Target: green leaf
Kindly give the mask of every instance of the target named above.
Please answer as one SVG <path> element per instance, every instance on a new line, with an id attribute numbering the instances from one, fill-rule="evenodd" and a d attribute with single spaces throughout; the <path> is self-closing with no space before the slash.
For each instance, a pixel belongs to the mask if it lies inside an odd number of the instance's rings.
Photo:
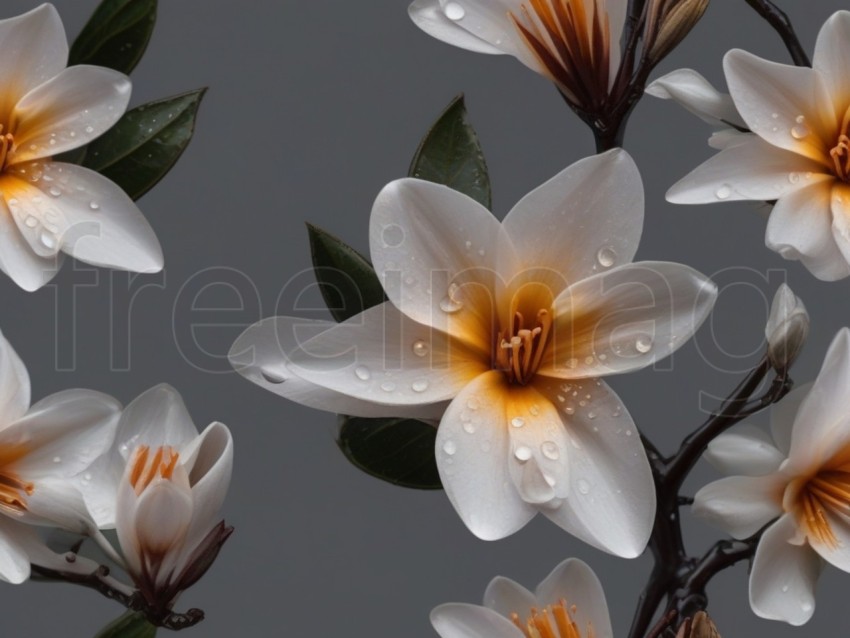
<path id="1" fill-rule="evenodd" d="M 471 197 L 489 209 L 491 208 L 491 190 L 487 166 L 476 133 L 468 121 L 463 94 L 453 99 L 447 108 L 425 136 L 414 156 L 409 171 L 410 176 L 446 185 Z"/>
<path id="2" fill-rule="evenodd" d="M 139 198 L 157 183 L 173 166 L 188 145 L 193 135 L 198 108 L 206 90 L 205 88 L 144 104 L 127 112 L 114 127 L 88 145 L 82 165 L 102 174 L 123 188 L 134 200 Z"/>
<path id="3" fill-rule="evenodd" d="M 376 419 L 340 416 L 339 447 L 350 462 L 363 471 L 377 478 L 399 486 L 418 489 L 442 489 L 435 458 L 436 428 L 421 421 L 403 418 L 384 418 Z"/>
<path id="4" fill-rule="evenodd" d="M 335 320 L 341 322 L 369 308 L 384 302 L 386 298 L 381 284 L 370 262 L 358 252 L 341 240 L 318 227 L 307 223 L 314 271 L 324 300 Z"/>
<path id="5" fill-rule="evenodd" d="M 95 638 L 153 638 L 157 632 L 157 628 L 146 620 L 145 616 L 139 612 L 132 611 L 128 611 L 102 629 L 96 634 Z"/>
<path id="6" fill-rule="evenodd" d="M 145 52 L 156 22 L 157 0 L 103 0 L 97 8 L 71 47 L 69 55 L 69 65 L 89 64 L 107 67 L 128 74 L 135 68 Z"/>

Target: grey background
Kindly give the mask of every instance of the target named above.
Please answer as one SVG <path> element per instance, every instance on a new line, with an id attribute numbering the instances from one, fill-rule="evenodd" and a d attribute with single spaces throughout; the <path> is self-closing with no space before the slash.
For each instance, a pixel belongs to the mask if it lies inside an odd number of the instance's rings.
<path id="1" fill-rule="evenodd" d="M 566 108 L 549 84 L 511 59 L 471 54 L 432 40 L 411 25 L 404 0 L 358 2 L 163 0 L 152 47 L 134 74 L 134 104 L 209 84 L 194 142 L 173 172 L 139 203 L 163 243 L 166 275 L 138 277 L 69 264 L 51 287 L 29 295 L 2 278 L 0 326 L 30 369 L 35 399 L 68 387 L 89 387 L 113 394 L 126 403 L 156 382 L 170 382 L 182 393 L 199 428 L 216 419 L 229 424 L 236 440 L 236 469 L 224 515 L 237 529 L 213 569 L 180 603 L 205 608 L 209 618 L 189 636 L 433 636 L 427 613 L 445 601 L 479 602 L 489 578 L 501 573 L 532 587 L 566 556 L 579 556 L 594 566 L 606 589 L 616 635 L 625 635 L 650 560 L 619 560 L 589 549 L 541 517 L 510 539 L 486 544 L 468 533 L 442 493 L 409 491 L 384 484 L 350 467 L 334 445 L 335 416 L 292 405 L 228 372 L 222 357 L 244 326 L 273 313 L 324 316 L 311 282 L 304 220 L 310 220 L 366 251 L 368 213 L 382 185 L 404 174 L 421 135 L 453 95 L 463 90 L 491 168 L 497 215 L 503 216 L 519 197 L 575 160 L 594 152 L 590 134 Z M 663 191 L 711 152 L 705 145 L 708 127 L 673 104 L 646 98 L 634 115 L 625 143 L 643 172 L 647 193 L 646 227 L 638 258 L 682 261 L 714 276 L 723 290 L 712 320 L 671 362 L 612 381 L 640 427 L 667 451 L 703 418 L 700 405 L 715 405 L 703 395 L 724 395 L 759 354 L 769 298 L 784 279 L 803 296 L 813 318 L 812 337 L 793 375 L 800 383 L 814 378 L 831 337 L 850 320 L 849 281 L 825 284 L 763 247 L 764 219 L 747 203 L 687 208 L 665 204 Z M 122 609 L 94 593 L 66 585 L 2 586 L 3 636 L 90 636 Z M 734 46 L 783 62 L 788 58 L 776 34 L 740 0 L 716 0 L 692 35 L 656 73 L 691 65 L 722 87 L 721 55 Z M 843 631 L 849 576 L 827 567 L 821 581 L 815 618 L 803 630 L 758 620 L 748 608 L 745 565 L 715 580 L 710 608 L 724 636 L 802 636 Z M 803 2 L 783 1 L 809 51 L 822 22 L 846 1 Z M 56 1 L 71 39 L 92 11 L 96 0 Z M 721 534 L 689 522 L 688 537 L 696 551 Z M 4 0 L 3 17 L 34 7 L 29 0 Z M 715 474 L 701 467 L 690 489 L 696 489 Z"/>

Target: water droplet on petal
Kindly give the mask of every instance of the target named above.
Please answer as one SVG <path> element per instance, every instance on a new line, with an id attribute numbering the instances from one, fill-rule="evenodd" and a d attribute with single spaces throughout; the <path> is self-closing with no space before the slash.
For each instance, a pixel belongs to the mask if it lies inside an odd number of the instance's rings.
<path id="1" fill-rule="evenodd" d="M 419 357 L 424 357 L 428 354 L 429 350 L 429 346 L 425 341 L 421 340 L 416 340 L 412 345 L 412 350 L 415 355 Z"/>
<path id="2" fill-rule="evenodd" d="M 420 379 L 415 381 L 411 385 L 411 389 L 415 392 L 421 393 L 427 390 L 429 386 L 429 382 L 424 379 Z"/>
<path id="3" fill-rule="evenodd" d="M 524 426 L 525 422 L 523 418 L 517 417 L 513 417 L 515 418 L 511 419 L 511 423 L 512 427 L 516 428 L 520 428 Z"/>
<path id="4" fill-rule="evenodd" d="M 90 209 L 93 210 L 97 210 L 101 207 L 100 206 L 97 202 L 93 201 L 91 201 L 89 205 Z"/>
<path id="5" fill-rule="evenodd" d="M 385 381 L 381 383 L 381 389 L 386 392 L 391 392 L 395 390 L 396 388 L 396 384 L 390 381 Z"/>
<path id="6" fill-rule="evenodd" d="M 516 449 L 514 453 L 517 460 L 524 463 L 525 462 L 532 458 L 532 453 L 531 449 L 525 446 L 521 446 Z"/>
<path id="7" fill-rule="evenodd" d="M 716 197 L 721 200 L 728 199 L 732 193 L 732 188 L 728 185 L 722 185 L 716 192 Z"/>
<path id="8" fill-rule="evenodd" d="M 443 446 L 443 450 L 446 454 L 450 455 L 454 455 L 457 451 L 457 447 L 454 441 L 448 439 Z"/>
<path id="9" fill-rule="evenodd" d="M 617 256 L 616 252 L 612 248 L 608 247 L 604 247 L 599 249 L 597 253 L 597 259 L 600 265 L 606 268 L 613 266 L 616 260 Z"/>
<path id="10" fill-rule="evenodd" d="M 355 368 L 354 372 L 356 377 L 362 381 L 366 381 L 371 378 L 371 374 L 369 370 L 366 366 L 360 365 Z"/>
<path id="11" fill-rule="evenodd" d="M 468 433 L 469 434 L 474 434 L 476 430 L 475 424 L 471 421 L 466 421 L 467 422 L 464 422 L 462 428 L 463 426 L 464 431 Z"/>
<path id="12" fill-rule="evenodd" d="M 635 349 L 639 352 L 644 354 L 649 352 L 652 348 L 653 343 L 652 338 L 648 335 L 644 335 L 637 338 L 635 342 Z"/>
<path id="13" fill-rule="evenodd" d="M 478 409 L 480 407 L 480 403 L 479 399 L 475 397 L 472 397 L 468 399 L 467 404 L 466 404 L 469 409 L 474 411 Z"/>
<path id="14" fill-rule="evenodd" d="M 463 307 L 461 303 L 451 298 L 450 296 L 445 296 L 440 302 L 440 309 L 444 312 L 451 314 L 460 311 Z"/>
<path id="15" fill-rule="evenodd" d="M 50 195 L 54 197 L 58 197 L 62 194 L 61 190 L 55 187 L 51 187 L 49 190 Z"/>
<path id="16" fill-rule="evenodd" d="M 560 455 L 560 451 L 558 445 L 553 441 L 544 441 L 541 445 L 541 451 L 543 455 L 547 458 L 551 460 L 557 460 Z"/>
<path id="17" fill-rule="evenodd" d="M 43 232 L 40 236 L 40 241 L 46 248 L 51 249 L 55 248 L 57 244 L 56 236 L 49 232 Z"/>
<path id="18" fill-rule="evenodd" d="M 451 20 L 457 21 L 463 19 L 465 16 L 465 10 L 462 5 L 456 2 L 448 2 L 443 9 L 445 16 Z"/>
<path id="19" fill-rule="evenodd" d="M 62 460 L 60 456 L 57 456 L 53 457 L 53 463 L 59 464 Z"/>
<path id="20" fill-rule="evenodd" d="M 532 405 L 529 409 L 529 413 L 533 416 L 538 416 L 540 412 L 539 407 L 536 405 Z"/>
<path id="21" fill-rule="evenodd" d="M 580 479 L 577 483 L 578 490 L 581 494 L 585 495 L 589 494 L 591 487 L 589 483 L 585 479 Z"/>
<path id="22" fill-rule="evenodd" d="M 37 218 L 31 215 L 27 217 L 25 221 L 25 225 L 30 228 L 34 228 L 38 226 L 39 222 Z"/>
<path id="23" fill-rule="evenodd" d="M 277 372 L 262 370 L 261 375 L 266 382 L 273 384 L 280 384 L 286 382 L 286 377 L 281 374 Z"/>
<path id="24" fill-rule="evenodd" d="M 405 234 L 403 228 L 397 224 L 389 224 L 383 228 L 382 237 L 384 244 L 389 247 L 397 247 L 403 243 Z"/>

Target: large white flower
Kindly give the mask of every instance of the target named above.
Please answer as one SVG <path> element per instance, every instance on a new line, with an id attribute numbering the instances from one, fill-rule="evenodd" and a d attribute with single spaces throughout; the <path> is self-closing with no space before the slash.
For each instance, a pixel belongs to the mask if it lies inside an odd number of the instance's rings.
<path id="1" fill-rule="evenodd" d="M 484 606 L 458 603 L 449 603 L 438 606 L 431 613 L 431 623 L 442 638 L 525 638 L 542 636 L 548 638 L 612 638 L 613 634 L 607 603 L 601 584 L 591 568 L 579 559 L 567 559 L 555 568 L 538 586 L 533 593 L 509 578 L 499 577 L 492 580 L 485 591 Z"/>
<path id="2" fill-rule="evenodd" d="M 30 407 L 30 381 L 24 365 L 7 341 L 0 334 L 0 578 L 12 582 L 21 582 L 29 578 L 31 549 L 35 540 L 29 525 L 48 525 L 61 527 L 77 533 L 93 532 L 93 524 L 74 481 L 87 481 L 85 471 L 111 444 L 121 407 L 112 397 L 85 390 L 70 390 L 51 395 Z"/>
<path id="3" fill-rule="evenodd" d="M 847 61 L 850 57 L 850 12 L 840 11 L 829 18 L 818 35 L 812 69 L 774 63 L 740 50 L 729 51 L 724 59 L 724 70 L 734 105 L 751 133 L 741 136 L 672 187 L 666 196 L 670 202 L 688 204 L 738 200 L 776 201 L 767 226 L 766 245 L 788 259 L 799 260 L 820 280 L 836 280 L 850 275 L 850 101 L 850 75 Z"/>
<path id="4" fill-rule="evenodd" d="M 90 264 L 144 272 L 160 271 L 163 261 L 161 250 L 153 231 L 135 204 L 118 186 L 94 171 L 72 164 L 54 161 L 53 156 L 85 145 L 108 130 L 123 114 L 130 99 L 131 83 L 125 75 L 106 68 L 82 65 L 67 68 L 68 47 L 61 19 L 52 5 L 46 4 L 23 15 L 0 21 L 0 160 L 0 269 L 26 290 L 37 290 L 54 276 L 63 262 L 63 252 Z"/>
<path id="5" fill-rule="evenodd" d="M 440 417 L 436 447 L 437 463 L 446 493 L 467 526 L 482 539 L 500 539 L 520 529 L 539 511 L 576 536 L 597 547 L 622 556 L 636 556 L 644 549 L 652 524 L 656 496 L 647 459 L 634 423 L 619 398 L 597 377 L 640 369 L 669 354 L 692 335 L 713 305 L 716 287 L 693 269 L 677 264 L 654 262 L 630 263 L 637 249 L 643 221 L 643 188 L 637 168 L 626 152 L 617 150 L 577 162 L 523 198 L 501 223 L 479 203 L 447 187 L 415 179 L 403 179 L 387 185 L 376 199 L 370 222 L 371 256 L 390 300 L 305 340 L 299 329 L 315 334 L 317 325 L 290 319 L 268 320 L 249 329 L 232 348 L 232 362 L 243 374 L 300 403 L 354 415 L 396 414 Z"/>
<path id="6" fill-rule="evenodd" d="M 709 519 L 736 538 L 747 538 L 767 526 L 758 544 L 750 577 L 750 602 L 755 613 L 762 617 L 780 620 L 797 625 L 807 622 L 813 614 L 815 602 L 814 592 L 823 559 L 844 571 L 850 572 L 850 414 L 847 408 L 847 398 L 850 393 L 850 329 L 840 330 L 830 347 L 815 384 L 795 390 L 773 409 L 771 415 L 772 439 L 756 427 L 745 427 L 717 438 L 710 446 L 706 456 L 720 470 L 734 475 L 709 484 L 696 493 L 694 512 Z"/>

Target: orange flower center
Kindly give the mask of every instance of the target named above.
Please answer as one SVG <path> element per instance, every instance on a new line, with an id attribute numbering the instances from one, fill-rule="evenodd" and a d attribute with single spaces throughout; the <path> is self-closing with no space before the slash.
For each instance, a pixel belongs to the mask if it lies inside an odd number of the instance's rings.
<path id="1" fill-rule="evenodd" d="M 830 150 L 829 154 L 832 161 L 835 174 L 841 180 L 847 182 L 850 175 L 850 136 L 848 136 L 848 129 L 850 129 L 850 107 L 845 113 L 835 146 Z"/>
<path id="2" fill-rule="evenodd" d="M 25 456 L 28 451 L 24 445 L 13 445 L 11 446 L 0 447 L 0 508 L 10 510 L 14 513 L 27 510 L 26 497 L 32 494 L 35 490 L 34 484 L 23 480 L 14 469 L 15 462 Z"/>
<path id="3" fill-rule="evenodd" d="M 4 126 L 0 123 L 0 172 L 5 170 L 11 154 L 14 150 L 14 136 L 9 132 L 3 133 Z"/>
<path id="4" fill-rule="evenodd" d="M 839 542 L 833 531 L 827 513 L 843 519 L 850 514 L 850 471 L 843 469 L 823 470 L 807 480 L 797 494 L 797 516 L 811 538 L 830 547 L 837 547 Z"/>
<path id="5" fill-rule="evenodd" d="M 527 324 L 523 315 L 520 311 L 515 312 L 512 324 L 508 330 L 500 331 L 497 336 L 494 358 L 494 368 L 503 371 L 511 383 L 526 384 L 530 381 L 539 367 L 551 334 L 552 322 L 552 313 L 545 309 L 540 309 L 536 314 L 536 318 L 534 324 Z"/>
<path id="6" fill-rule="evenodd" d="M 129 482 L 138 496 L 157 478 L 171 480 L 179 459 L 178 452 L 169 446 L 160 446 L 152 455 L 149 446 L 138 446 L 136 450 Z"/>
<path id="7" fill-rule="evenodd" d="M 511 620 L 520 630 L 526 638 L 594 638 L 595 633 L 591 624 L 589 622 L 584 634 L 573 619 L 576 612 L 576 606 L 568 608 L 566 601 L 562 599 L 557 604 L 551 605 L 542 609 L 532 608 L 530 615 L 524 622 L 517 613 L 511 614 Z"/>

